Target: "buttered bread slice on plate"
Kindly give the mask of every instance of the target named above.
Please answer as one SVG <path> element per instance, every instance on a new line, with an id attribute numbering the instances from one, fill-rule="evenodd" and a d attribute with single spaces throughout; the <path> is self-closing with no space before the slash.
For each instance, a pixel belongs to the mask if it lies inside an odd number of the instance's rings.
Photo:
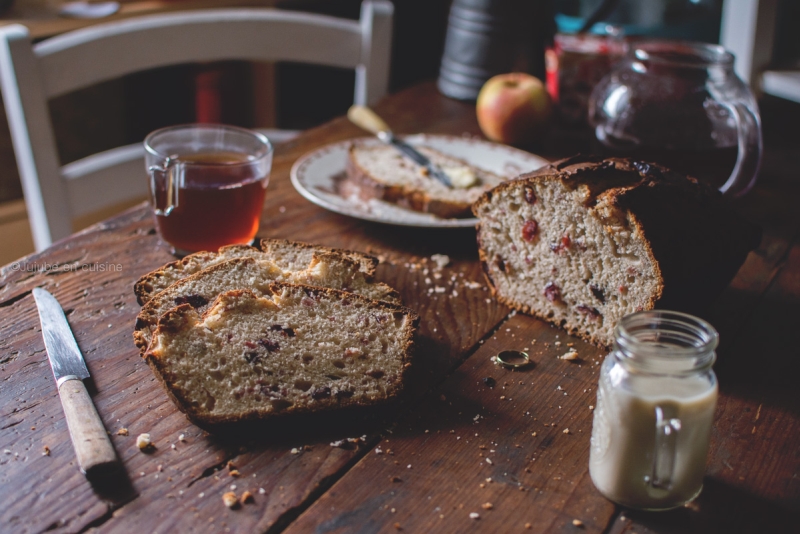
<path id="1" fill-rule="evenodd" d="M 417 146 L 417 150 L 441 168 L 450 177 L 454 187 L 449 187 L 427 175 L 427 170 L 409 159 L 392 146 L 355 143 L 349 150 L 347 165 L 347 181 L 339 186 L 344 194 L 357 194 L 363 198 L 374 198 L 397 204 L 418 211 L 430 213 L 443 218 L 469 217 L 471 204 L 477 200 L 482 193 L 503 182 L 503 178 L 493 173 L 473 166 L 462 160 L 442 153 L 429 147 Z"/>

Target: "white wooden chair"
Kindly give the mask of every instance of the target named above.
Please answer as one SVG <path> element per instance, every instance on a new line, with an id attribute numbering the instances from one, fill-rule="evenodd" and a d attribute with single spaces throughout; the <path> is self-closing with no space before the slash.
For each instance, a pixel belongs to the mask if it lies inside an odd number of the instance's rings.
<path id="1" fill-rule="evenodd" d="M 157 67 L 187 63 L 234 59 L 257 61 L 292 61 L 356 69 L 354 103 L 370 104 L 387 93 L 388 84 L 393 6 L 388 0 L 364 0 L 359 22 L 305 13 L 267 9 L 230 9 L 191 11 L 135 18 L 100 24 L 54 37 L 33 45 L 27 29 L 19 24 L 0 28 L 0 81 L 35 246 L 39 250 L 72 233 L 72 219 L 132 199 L 146 197 L 147 191 L 141 142 L 96 154 L 64 166 L 60 165 L 48 107 L 48 99 L 124 75 Z"/>

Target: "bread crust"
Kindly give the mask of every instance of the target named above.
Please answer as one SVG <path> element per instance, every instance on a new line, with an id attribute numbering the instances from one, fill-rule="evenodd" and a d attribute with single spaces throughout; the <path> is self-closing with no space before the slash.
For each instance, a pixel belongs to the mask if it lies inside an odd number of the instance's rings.
<path id="1" fill-rule="evenodd" d="M 586 185 L 590 194 L 586 204 L 587 210 L 606 206 L 626 217 L 631 227 L 644 236 L 648 256 L 656 268 L 659 289 L 642 309 L 667 308 L 697 313 L 704 310 L 730 282 L 747 256 L 760 242 L 760 229 L 738 216 L 715 189 L 693 178 L 669 170 L 659 165 L 630 159 L 579 155 L 558 161 L 531 173 L 521 175 L 517 180 L 504 183 L 483 195 L 472 207 L 477 216 L 497 193 L 513 188 L 520 188 L 545 180 L 558 180 L 571 189 Z M 523 303 L 512 301 L 497 292 L 489 257 L 481 242 L 481 227 L 479 223 L 477 233 L 480 259 L 484 274 L 496 298 L 505 305 L 550 322 L 554 322 Z M 566 326 L 567 330 L 601 346 L 608 344 L 588 332 Z"/>
<path id="2" fill-rule="evenodd" d="M 279 295 L 284 288 L 297 288 L 316 293 L 322 293 L 331 299 L 342 300 L 360 300 L 366 305 L 366 309 L 386 311 L 406 315 L 410 320 L 404 333 L 403 349 L 401 356 L 401 372 L 393 386 L 392 394 L 383 399 L 368 403 L 357 402 L 347 398 L 330 398 L 320 402 L 313 409 L 297 408 L 294 404 L 278 413 L 271 412 L 253 412 L 237 416 L 217 416 L 204 413 L 196 408 L 182 390 L 176 386 L 176 379 L 161 359 L 156 349 L 150 347 L 143 356 L 177 407 L 182 411 L 194 422 L 202 426 L 236 425 L 248 421 L 279 418 L 294 414 L 311 413 L 355 406 L 369 406 L 390 400 L 400 394 L 404 386 L 405 378 L 413 361 L 415 346 L 415 337 L 420 319 L 418 314 L 402 305 L 373 300 L 351 293 L 334 289 L 276 282 L 269 286 L 273 296 Z M 168 311 L 159 319 L 154 335 L 154 339 L 162 332 L 190 328 L 198 322 L 205 320 L 208 316 L 223 299 L 246 297 L 256 299 L 269 298 L 270 295 L 260 296 L 249 290 L 242 289 L 227 292 L 218 296 L 210 307 L 200 316 L 194 308 L 187 304 L 183 304 Z"/>
<path id="3" fill-rule="evenodd" d="M 260 251 L 268 255 L 272 248 L 290 248 L 321 254 L 334 254 L 351 259 L 359 263 L 361 271 L 370 277 L 374 276 L 375 270 L 378 263 L 377 258 L 363 253 L 282 239 L 261 239 L 257 246 L 243 245 L 230 245 L 219 248 L 217 252 L 201 251 L 169 263 L 141 277 L 134 285 L 134 292 L 140 305 L 144 305 L 160 291 L 178 279 L 197 273 L 223 258 L 232 259 L 244 256 L 256 256 Z M 168 277 L 170 283 L 165 285 L 161 280 Z M 270 260 L 269 256 L 263 259 Z"/>
<path id="4" fill-rule="evenodd" d="M 140 351 L 140 355 L 144 356 L 159 319 L 158 310 L 162 310 L 168 307 L 177 294 L 180 298 L 190 300 L 194 297 L 190 295 L 178 295 L 180 289 L 195 282 L 214 275 L 229 273 L 237 269 L 248 269 L 251 264 L 263 265 L 264 270 L 271 269 L 278 271 L 277 267 L 266 262 L 260 262 L 251 257 L 238 258 L 219 263 L 182 279 L 154 296 L 145 304 L 138 314 L 133 335 L 134 343 Z M 330 252 L 314 256 L 311 263 L 312 266 L 327 257 L 340 258 L 343 262 L 353 264 L 354 268 L 358 262 L 347 256 L 334 252 Z M 370 282 L 371 286 L 381 289 L 385 298 L 400 301 L 400 296 L 397 291 L 385 284 L 376 282 Z M 195 307 L 205 306 L 217 296 L 209 297 L 195 296 L 195 300 L 203 299 Z"/>

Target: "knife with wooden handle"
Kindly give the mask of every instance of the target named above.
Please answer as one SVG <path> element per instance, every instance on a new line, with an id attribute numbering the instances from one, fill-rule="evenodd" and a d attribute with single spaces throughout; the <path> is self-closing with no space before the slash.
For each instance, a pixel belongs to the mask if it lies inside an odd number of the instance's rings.
<path id="1" fill-rule="evenodd" d="M 396 137 L 384 120 L 368 107 L 359 105 L 354 105 L 349 108 L 347 115 L 348 119 L 359 127 L 376 135 L 381 141 L 394 147 L 404 155 L 419 165 L 427 169 L 430 175 L 446 186 L 452 188 L 453 184 L 450 178 L 440 167 L 436 165 L 428 158 L 413 147 Z"/>
<path id="2" fill-rule="evenodd" d="M 99 416 L 82 380 L 90 376 L 83 357 L 60 305 L 53 295 L 41 288 L 33 288 L 33 295 L 37 305 L 46 349 L 56 382 L 70 435 L 81 471 L 88 477 L 100 476 L 119 469 L 121 465 Z"/>

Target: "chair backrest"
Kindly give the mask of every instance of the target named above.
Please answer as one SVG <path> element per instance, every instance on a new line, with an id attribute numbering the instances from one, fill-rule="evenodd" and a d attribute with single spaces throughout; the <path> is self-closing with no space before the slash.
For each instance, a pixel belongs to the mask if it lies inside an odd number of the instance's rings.
<path id="1" fill-rule="evenodd" d="M 383 96 L 388 87 L 393 6 L 388 0 L 364 0 L 359 21 L 305 13 L 267 9 L 218 9 L 147 16 L 100 24 L 54 37 L 33 46 L 27 29 L 20 25 L 0 26 L 0 83 L 35 245 L 40 250 L 71 233 L 73 218 L 147 193 L 144 177 L 143 149 L 137 144 L 100 153 L 61 167 L 59 160 L 48 105 L 50 98 L 128 74 L 153 68 L 186 63 L 222 60 L 293 61 L 355 69 L 356 76 L 354 103 L 368 104 Z"/>

